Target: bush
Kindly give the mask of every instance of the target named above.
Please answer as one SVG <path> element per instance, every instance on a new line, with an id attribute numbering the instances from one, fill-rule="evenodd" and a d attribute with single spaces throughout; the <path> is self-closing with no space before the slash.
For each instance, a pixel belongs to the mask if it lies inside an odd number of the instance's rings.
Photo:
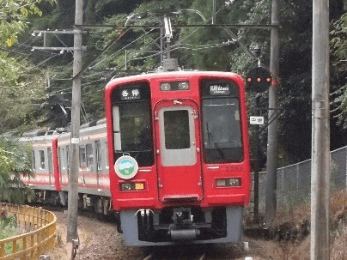
<path id="1" fill-rule="evenodd" d="M 15 236 L 21 233 L 20 230 L 18 223 L 17 225 L 17 220 L 16 216 L 8 216 L 4 211 L 1 213 L 0 224 L 0 240 L 1 240 Z M 13 252 L 13 242 L 12 242 L 5 245 L 5 254 L 7 255 Z M 20 243 L 18 246 L 18 250 L 19 250 L 23 247 Z"/>

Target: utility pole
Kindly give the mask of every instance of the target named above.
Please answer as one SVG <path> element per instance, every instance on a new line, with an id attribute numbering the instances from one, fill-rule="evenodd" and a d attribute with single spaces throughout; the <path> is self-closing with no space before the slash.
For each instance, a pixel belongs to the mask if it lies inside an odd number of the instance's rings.
<path id="1" fill-rule="evenodd" d="M 329 0 L 313 0 L 313 28 L 312 51 L 312 156 L 311 193 L 311 260 L 329 259 L 329 203 L 330 165 L 330 124 L 329 120 L 330 116 L 329 107 Z"/>
<path id="2" fill-rule="evenodd" d="M 79 73 L 82 68 L 82 33 L 81 27 L 76 26 L 74 30 L 74 50 L 73 73 L 72 99 L 71 120 L 72 127 L 69 157 L 70 160 L 69 165 L 69 182 L 68 205 L 68 219 L 67 242 L 71 242 L 74 250 L 78 246 L 77 241 L 78 241 L 77 230 L 78 202 L 78 184 L 79 162 L 79 141 L 80 119 L 81 95 L 81 76 Z M 75 25 L 83 25 L 83 0 L 75 0 Z M 72 251 L 71 259 L 74 259 L 73 249 Z"/>
<path id="3" fill-rule="evenodd" d="M 268 139 L 266 173 L 266 200 L 265 219 L 266 223 L 270 223 L 275 215 L 276 213 L 276 203 L 277 161 L 277 121 L 279 111 L 278 110 L 278 88 L 277 84 L 272 84 L 269 89 L 269 121 L 272 120 L 271 124 L 269 124 L 268 131 Z M 271 30 L 271 41 L 270 64 L 270 70 L 273 76 L 277 79 L 279 78 L 279 5 L 278 0 L 272 0 L 271 25 L 273 26 Z"/>
<path id="4" fill-rule="evenodd" d="M 212 14 L 213 12 L 212 17 L 212 24 L 216 24 L 216 2 L 215 1 L 217 0 L 212 0 L 213 9 Z"/>

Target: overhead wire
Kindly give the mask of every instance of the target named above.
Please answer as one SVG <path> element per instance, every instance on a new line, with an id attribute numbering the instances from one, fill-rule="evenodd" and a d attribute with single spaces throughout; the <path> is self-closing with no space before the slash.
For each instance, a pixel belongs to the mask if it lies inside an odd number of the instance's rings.
<path id="1" fill-rule="evenodd" d="M 153 54 L 143 57 L 136 58 L 136 56 L 140 55 L 141 54 L 146 51 L 149 47 L 147 47 L 143 49 L 137 53 L 136 54 L 135 56 L 130 59 L 133 60 L 137 60 L 144 59 L 156 56 L 161 54 L 161 51 L 159 51 Z M 130 61 L 125 61 L 125 62 L 118 66 L 118 68 L 120 68 L 124 66 L 125 64 L 129 62 Z M 151 39 L 153 42 L 158 40 L 161 37 L 157 37 L 156 39 L 151 38 Z M 115 71 L 114 71 L 110 73 L 107 77 L 111 76 L 114 72 L 117 72 Z"/>
<path id="2" fill-rule="evenodd" d="M 106 59 L 111 58 L 115 55 L 129 46 L 135 43 L 141 39 L 154 30 L 155 29 L 152 29 L 148 32 L 147 32 L 143 35 L 134 40 L 117 51 L 111 55 L 98 62 L 96 62 L 92 68 L 105 61 Z M 111 42 L 112 43 L 105 47 L 104 50 L 95 58 L 93 62 L 92 62 L 87 66 L 86 67 L 90 68 L 91 64 L 104 53 L 105 53 L 108 48 L 116 42 L 116 40 L 121 39 L 118 37 L 115 41 Z M 127 28 L 126 32 L 123 33 L 123 35 L 131 29 Z"/>
<path id="3" fill-rule="evenodd" d="M 188 37 L 192 36 L 195 32 L 199 30 L 201 28 L 196 28 L 195 30 L 184 38 L 183 39 L 179 39 L 177 43 L 172 46 L 172 47 L 176 47 L 175 46 L 180 44 L 181 42 L 185 41 Z M 208 18 L 210 19 L 203 19 L 203 23 L 204 22 L 203 24 L 206 24 L 212 20 L 214 18 L 212 17 Z M 215 15 L 217 14 L 227 6 L 223 6 L 217 10 L 215 14 Z"/>
<path id="4" fill-rule="evenodd" d="M 113 57 L 123 50 L 127 48 L 141 39 L 150 33 L 154 30 L 153 28 L 147 32 L 143 35 L 134 40 L 111 55 L 106 57 L 100 61 L 96 62 L 96 60 L 100 57 L 114 44 L 126 33 L 130 30 L 128 28 L 120 33 L 119 37 L 109 43 L 95 59 L 81 70 L 78 74 L 82 73 L 82 72 L 88 68 L 91 69 L 95 68 L 98 65 Z M 203 46 L 196 48 L 191 48 L 179 45 L 196 32 L 200 28 L 198 28 L 190 34 L 184 38 L 180 40 L 176 44 L 171 47 L 173 47 L 172 51 L 182 48 L 183 49 L 200 50 L 198 49 L 212 48 L 217 47 L 223 44 L 219 44 L 207 46 Z M 159 55 L 162 51 L 143 57 L 135 57 L 143 53 L 143 50 L 130 60 L 135 60 L 144 59 L 152 57 Z M 42 62 L 33 67 L 28 69 L 33 69 L 37 67 L 41 66 L 47 62 L 51 59 L 59 55 L 57 54 L 48 58 Z M 83 83 L 82 86 L 86 86 L 95 83 L 100 82 L 105 80 L 105 78 L 100 79 L 89 82 Z M 82 104 L 85 115 L 85 120 L 87 119 L 87 115 L 83 104 Z M 111 75 L 118 71 L 115 70 L 108 74 L 108 76 L 113 76 Z M 216 13 L 216 14 L 226 7 L 222 6 Z M 60 38 L 56 36 L 59 41 L 66 46 L 61 40 Z M 122 64 L 116 67 L 122 67 L 125 63 Z M 206 23 L 212 19 L 212 17 L 205 22 Z M 67 80 L 71 80 L 74 78 L 66 79 Z M 54 93 L 63 91 L 59 90 Z M 66 90 L 71 88 L 67 88 Z M 65 79 L 60 79 L 63 80 Z"/>
<path id="5" fill-rule="evenodd" d="M 27 69 L 27 70 L 31 70 L 35 68 L 39 67 L 47 62 L 51 59 L 62 54 L 59 53 L 53 56 L 49 57 L 43 61 L 36 65 L 32 67 Z"/>
<path id="6" fill-rule="evenodd" d="M 91 62 L 80 71 L 75 77 L 81 73 L 86 69 L 92 69 L 96 67 L 99 64 L 103 62 L 108 59 L 112 58 L 115 55 L 127 48 L 133 44 L 137 42 L 146 36 L 154 30 L 155 30 L 153 27 L 152 29 L 145 33 L 145 34 L 138 37 L 134 40 L 115 52 L 111 55 L 104 58 L 103 60 L 96 62 L 96 60 L 112 46 L 120 37 L 119 37 L 106 46 L 98 56 Z M 119 35 L 121 36 L 123 35 L 130 30 L 130 28 L 127 28 L 124 32 Z M 114 71 L 110 72 L 107 77 L 111 77 L 113 75 Z M 93 65 L 93 66 L 90 65 L 94 64 Z M 123 65 L 125 64 L 124 62 Z"/>

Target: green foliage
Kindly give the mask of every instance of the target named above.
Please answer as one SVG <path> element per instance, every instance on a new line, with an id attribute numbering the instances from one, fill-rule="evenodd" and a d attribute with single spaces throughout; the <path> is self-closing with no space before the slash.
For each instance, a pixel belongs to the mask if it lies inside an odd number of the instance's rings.
<path id="1" fill-rule="evenodd" d="M 34 15 L 43 15 L 37 6 L 37 4 L 42 0 L 11 0 L 9 1 L 1 1 L 0 6 L 0 41 L 0 47 L 11 46 L 16 42 L 18 34 L 28 25 L 25 23 L 29 16 Z"/>
<path id="2" fill-rule="evenodd" d="M 30 17 L 35 16 L 39 16 L 42 14 L 38 6 L 41 0 L 10 0 L 0 2 L 0 90 L 0 96 L 1 100 L 0 109 L 0 113 L 2 116 L 0 120 L 0 129 L 4 131 L 18 127 L 28 122 L 32 122 L 33 108 L 32 103 L 43 96 L 42 88 L 43 84 L 41 74 L 38 70 L 31 70 L 30 67 L 32 67 L 29 62 L 23 59 L 19 60 L 19 57 L 12 51 L 19 35 L 28 26 L 27 22 Z"/>
<path id="3" fill-rule="evenodd" d="M 330 51 L 335 61 L 339 59 L 342 60 L 346 59 L 347 55 L 347 12 L 346 14 L 342 15 L 340 19 L 337 21 L 333 23 L 333 29 L 330 33 L 331 37 L 330 42 L 331 51 Z"/>
<path id="4" fill-rule="evenodd" d="M 1 240 L 15 236 L 21 233 L 19 226 L 17 223 L 17 219 L 16 216 L 8 216 L 6 215 L 2 218 L 0 218 L 0 240 Z M 7 255 L 13 252 L 13 242 L 12 242 L 5 245 L 5 254 Z M 18 250 L 22 249 L 22 244 L 18 244 Z"/>
<path id="5" fill-rule="evenodd" d="M 6 138 L 0 138 L 0 201 L 8 201 L 17 204 L 23 204 L 26 200 L 34 198 L 34 192 L 24 184 L 21 180 L 21 176 L 30 176 L 31 172 L 30 168 L 31 166 L 31 156 L 32 152 L 30 146 L 26 144 L 20 143 L 18 141 L 5 139 Z"/>
<path id="6" fill-rule="evenodd" d="M 334 117 L 337 121 L 337 124 L 342 126 L 343 129 L 347 129 L 347 125 L 346 121 L 347 117 L 347 86 L 346 82 L 347 70 L 347 61 L 346 63 L 347 55 L 347 47 L 346 43 L 347 35 L 347 14 L 343 14 L 339 20 L 335 21 L 332 25 L 332 29 L 330 33 L 330 49 L 332 64 L 331 68 L 333 75 L 331 81 L 332 89 L 331 98 L 332 112 Z"/>
<path id="7" fill-rule="evenodd" d="M 16 235 L 18 227 L 17 220 L 16 216 L 12 216 L 4 215 L 3 218 L 0 218 L 0 240 Z"/>
<path id="8" fill-rule="evenodd" d="M 23 127 L 25 125 L 30 125 L 35 121 L 33 118 L 33 113 L 35 108 L 33 104 L 38 100 L 44 98 L 44 82 L 41 74 L 38 70 L 26 71 L 25 75 L 22 70 L 27 70 L 22 66 L 27 62 L 22 62 L 22 64 L 18 64 L 15 59 L 11 57 L 12 63 L 18 65 L 18 67 L 15 65 L 14 68 L 17 72 L 17 74 L 13 76 L 17 79 L 4 85 L 0 85 L 0 96 L 2 101 L 0 104 L 0 112 L 2 116 L 0 119 L 0 128 L 4 131 L 11 129 Z"/>
<path id="9" fill-rule="evenodd" d="M 82 84 L 82 123 L 103 117 L 103 90 L 106 83 L 112 78 L 134 73 L 152 71 L 161 65 L 160 36 L 158 29 L 144 28 L 121 29 L 116 27 L 125 25 L 131 13 L 133 19 L 127 24 L 160 26 L 165 15 L 170 16 L 172 25 L 212 24 L 212 0 L 176 0 L 172 1 L 152 0 L 120 0 L 116 1 L 104 0 L 90 0 L 85 3 L 84 22 L 90 24 L 102 24 L 115 27 L 100 27 L 89 31 L 83 38 L 83 44 L 88 46 L 83 56 L 83 65 L 89 68 L 83 73 Z M 279 104 L 282 110 L 279 122 L 279 138 L 280 156 L 285 164 L 310 158 L 311 126 L 311 62 L 312 28 L 312 1 L 280 1 L 280 73 Z M 268 68 L 270 57 L 270 29 L 236 28 L 231 27 L 228 32 L 225 28 L 174 28 L 171 43 L 171 57 L 178 58 L 180 66 L 189 69 L 198 69 L 232 71 L 243 74 L 256 65 L 256 60 L 246 53 L 244 49 L 250 49 L 258 43 L 262 50 L 261 62 Z M 46 67 L 51 76 L 51 86 L 47 90 L 47 98 L 34 98 L 29 103 L 36 102 L 41 110 L 29 110 L 22 118 L 25 122 L 38 121 L 47 126 L 67 126 L 70 117 L 71 97 L 72 53 L 61 55 Z M 346 14 L 337 22 L 332 24 L 331 51 L 333 66 L 332 71 L 333 107 L 340 125 L 347 129 L 345 117 L 347 113 L 347 86 L 345 82 L 347 75 L 347 65 L 338 61 L 346 58 Z M 216 23 L 223 24 L 269 25 L 271 21 L 271 0 L 245 0 L 241 1 L 231 0 L 216 0 Z M 42 17 L 32 20 L 31 29 L 72 29 L 74 22 L 74 0 L 57 0 L 57 5 L 39 4 L 43 12 Z M 330 1 L 330 18 L 339 19 L 341 15 L 341 0 Z M 267 132 L 262 130 L 260 139 L 264 159 L 266 155 Z M 267 116 L 268 93 L 263 93 L 261 101 L 264 105 L 261 112 L 263 116 Z M 68 46 L 73 46 L 72 36 L 61 36 L 60 40 Z M 13 82 L 21 82 L 14 70 L 6 68 Z M 48 41 L 48 46 L 60 46 L 61 42 L 54 37 Z M 34 61 L 39 62 L 43 57 L 35 57 Z M 23 121 L 17 121 L 17 126 Z M 8 120 L 4 125 L 10 124 Z"/>

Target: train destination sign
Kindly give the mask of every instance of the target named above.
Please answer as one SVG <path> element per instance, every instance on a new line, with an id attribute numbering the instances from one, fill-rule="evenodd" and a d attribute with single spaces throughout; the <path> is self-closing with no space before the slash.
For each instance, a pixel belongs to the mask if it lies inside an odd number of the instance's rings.
<path id="1" fill-rule="evenodd" d="M 136 100 L 141 98 L 140 94 L 140 90 L 138 88 L 134 88 L 132 89 L 125 89 L 121 91 L 121 100 Z"/>
<path id="2" fill-rule="evenodd" d="M 226 95 L 230 94 L 230 88 L 229 84 L 213 84 L 215 85 L 210 85 L 210 94 L 213 95 Z"/>

